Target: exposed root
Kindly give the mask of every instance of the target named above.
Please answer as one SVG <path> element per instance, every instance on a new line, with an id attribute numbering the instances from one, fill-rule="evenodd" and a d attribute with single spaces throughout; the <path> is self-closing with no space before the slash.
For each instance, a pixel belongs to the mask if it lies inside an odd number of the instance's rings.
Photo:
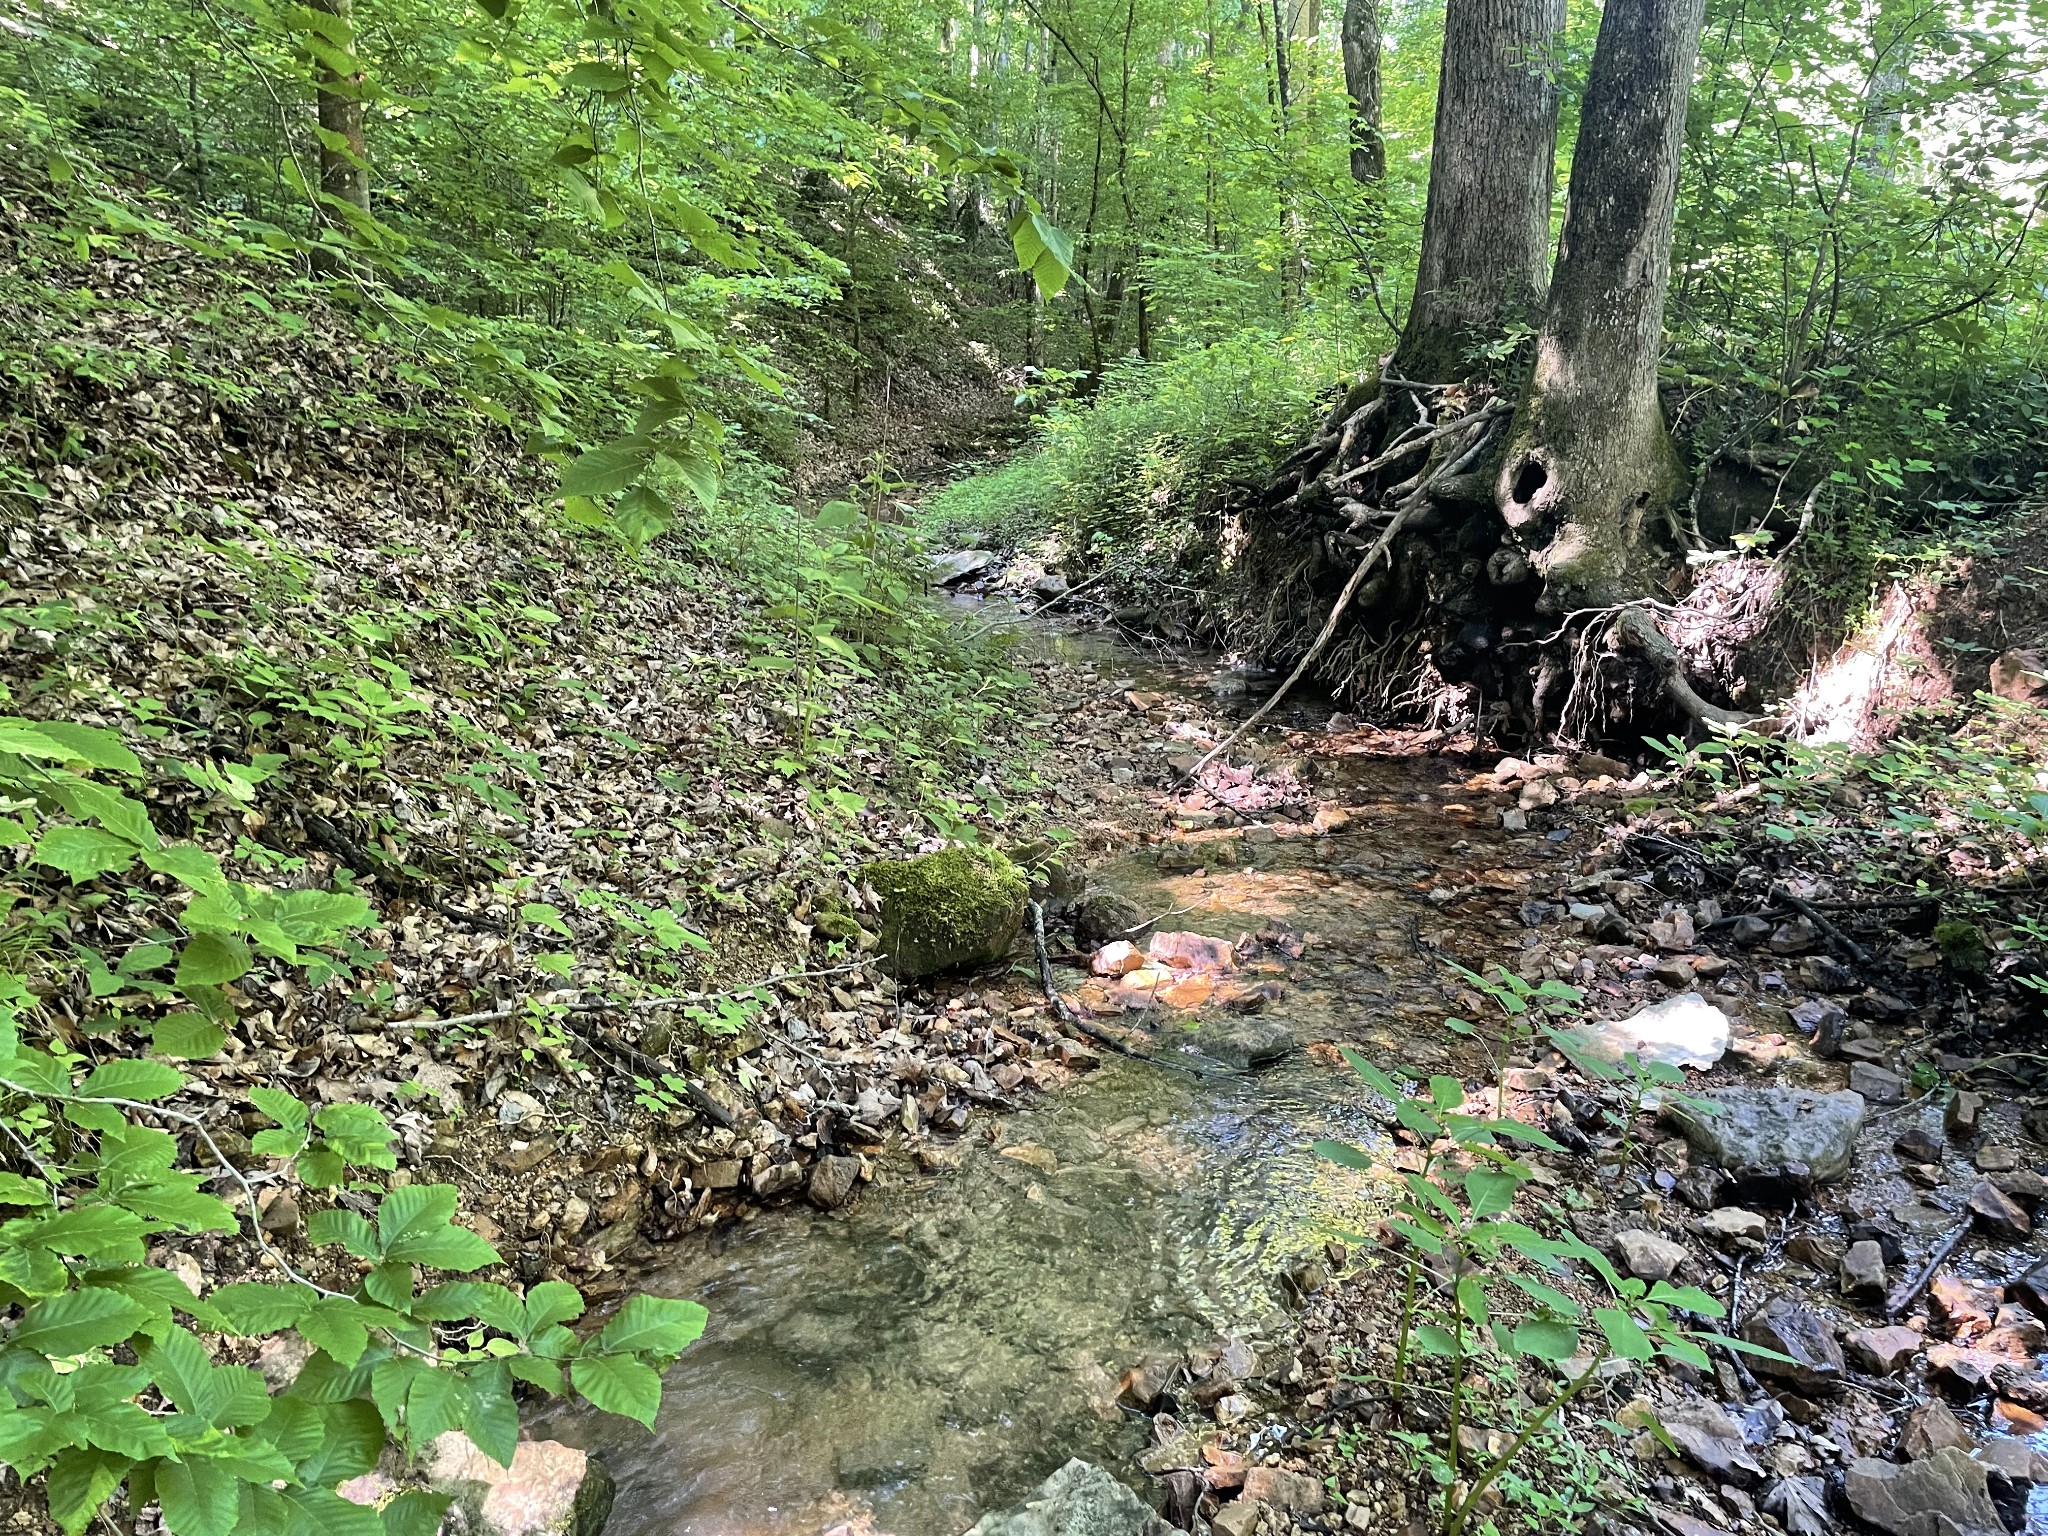
<path id="1" fill-rule="evenodd" d="M 1758 717 L 1711 704 L 1694 690 L 1687 676 L 1684 660 L 1675 646 L 1663 635 L 1644 606 L 1632 605 L 1620 609 L 1609 632 L 1612 642 L 1637 650 L 1661 676 L 1665 693 L 1670 702 L 1695 721 L 1711 726 L 1736 728 L 1753 723 Z"/>

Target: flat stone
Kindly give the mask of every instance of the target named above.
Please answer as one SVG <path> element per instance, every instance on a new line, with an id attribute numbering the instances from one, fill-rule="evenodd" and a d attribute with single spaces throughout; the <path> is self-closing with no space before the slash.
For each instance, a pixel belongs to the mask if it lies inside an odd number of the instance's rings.
<path id="1" fill-rule="evenodd" d="M 804 1171 L 802 1165 L 794 1160 L 771 1164 L 755 1175 L 753 1185 L 756 1195 L 763 1199 L 772 1198 L 795 1189 L 804 1182 Z"/>
<path id="2" fill-rule="evenodd" d="M 2018 1278 L 2007 1285 L 2008 1294 L 2039 1316 L 2048 1318 L 2048 1259 L 2034 1265 Z"/>
<path id="3" fill-rule="evenodd" d="M 1326 1493 L 1323 1483 L 1315 1477 L 1278 1468 L 1261 1466 L 1247 1469 L 1242 1498 L 1262 1503 L 1278 1511 L 1294 1515 L 1320 1515 L 1326 1507 Z"/>
<path id="4" fill-rule="evenodd" d="M 602 1464 L 581 1450 L 553 1441 L 520 1440 L 509 1469 L 490 1458 L 459 1430 L 448 1430 L 430 1444 L 422 1468 L 433 1491 L 452 1495 L 465 1527 L 474 1536 L 598 1536 L 610 1511 L 615 1487 Z"/>
<path id="5" fill-rule="evenodd" d="M 1676 1124 L 1701 1159 L 1739 1176 L 1802 1179 L 1824 1184 L 1846 1176 L 1865 1115 L 1865 1100 L 1855 1092 L 1822 1093 L 1790 1088 L 1729 1088 L 1697 1095 L 1712 1112 L 1673 1100 L 1664 1106 L 1663 1115 Z"/>
<path id="6" fill-rule="evenodd" d="M 1883 1301 L 1885 1294 L 1887 1277 L 1882 1248 L 1874 1239 L 1852 1243 L 1845 1253 L 1839 1271 L 1840 1289 L 1845 1298 L 1857 1302 Z"/>
<path id="7" fill-rule="evenodd" d="M 1099 1466 L 1075 1458 L 1058 1470 L 1024 1503 L 1013 1509 L 986 1515 L 969 1530 L 968 1536 L 1174 1536 L 1173 1529 L 1129 1488 Z"/>
<path id="8" fill-rule="evenodd" d="M 1940 1162 L 1945 1152 L 1945 1142 L 1942 1136 L 1920 1127 L 1912 1127 L 1894 1139 L 1893 1150 L 1903 1158 L 1914 1163 L 1931 1164 Z"/>
<path id="9" fill-rule="evenodd" d="M 1875 1376 L 1889 1376 L 1903 1368 L 1924 1346 L 1925 1340 L 1921 1334 L 1903 1324 L 1854 1329 L 1845 1335 L 1842 1341 L 1847 1362 L 1858 1370 Z"/>
<path id="10" fill-rule="evenodd" d="M 1741 1427 L 1718 1408 L 1703 1401 L 1693 1401 L 1664 1415 L 1661 1423 L 1686 1459 L 1720 1482 L 1747 1488 L 1762 1480 L 1763 1469 L 1750 1454 Z"/>
<path id="11" fill-rule="evenodd" d="M 1240 1070 L 1247 1070 L 1269 1064 L 1280 1059 L 1295 1048 L 1296 1038 L 1290 1025 L 1275 1019 L 1238 1016 L 1205 1022 L 1192 1034 L 1191 1041 L 1199 1051 L 1215 1060 Z"/>
<path id="12" fill-rule="evenodd" d="M 1910 1412 L 1901 1433 L 1900 1451 L 1907 1460 L 1919 1460 L 1946 1446 L 1969 1451 L 1975 1446 L 1975 1437 L 1943 1400 L 1929 1397 Z"/>
<path id="13" fill-rule="evenodd" d="M 1637 1228 L 1617 1233 L 1615 1241 L 1630 1274 L 1649 1283 L 1669 1281 L 1689 1256 L 1685 1246 L 1653 1232 Z"/>
<path id="14" fill-rule="evenodd" d="M 1808 1396 L 1832 1393 L 1841 1385 L 1846 1367 L 1842 1349 L 1825 1320 L 1810 1307 L 1781 1296 L 1744 1322 L 1743 1335 L 1748 1341 L 1788 1356 L 1787 1361 L 1754 1356 L 1749 1363 L 1755 1372 L 1781 1382 Z"/>
<path id="15" fill-rule="evenodd" d="M 2005 1527 L 1989 1494 L 1987 1469 L 1959 1448 L 1946 1447 L 1920 1460 L 1903 1465 L 1864 1457 L 1849 1463 L 1843 1487 L 1851 1507 L 1858 1517 L 1891 1536 L 2005 1536 Z"/>
<path id="16" fill-rule="evenodd" d="M 1993 1287 L 1958 1276 L 1944 1269 L 1933 1276 L 1926 1291 L 1930 1314 L 1935 1325 L 1949 1337 L 1964 1340 L 1980 1336 L 1992 1327 L 1999 1303 L 1998 1292 Z"/>
<path id="17" fill-rule="evenodd" d="M 1740 1207 L 1730 1206 L 1711 1211 L 1700 1219 L 1698 1226 L 1703 1233 L 1722 1245 L 1746 1246 L 1763 1244 L 1767 1240 L 1768 1224 L 1762 1215 Z"/>
<path id="18" fill-rule="evenodd" d="M 1814 948 L 1822 938 L 1821 930 L 1808 918 L 1801 914 L 1779 924 L 1769 935 L 1769 947 L 1775 954 L 1790 955 L 1803 953 Z"/>
<path id="19" fill-rule="evenodd" d="M 931 559 L 932 579 L 937 585 L 952 586 L 986 570 L 995 563 L 998 557 L 994 552 L 983 550 L 962 550 L 936 556 Z"/>
<path id="20" fill-rule="evenodd" d="M 1978 1148 L 1973 1161 L 1978 1171 L 1988 1174 L 2009 1173 L 2019 1169 L 2021 1161 L 2018 1149 L 2009 1145 L 1989 1144 Z"/>
<path id="21" fill-rule="evenodd" d="M 2008 1241 L 2024 1241 L 2031 1232 L 2032 1222 L 2023 1208 L 1987 1178 L 1973 1189 L 1966 1203 L 1966 1208 L 1979 1225 L 1992 1236 Z"/>
<path id="22" fill-rule="evenodd" d="M 1592 1054 L 1613 1063 L 1632 1053 L 1644 1061 L 1704 1069 L 1715 1066 L 1727 1051 L 1732 1036 L 1729 1016 L 1692 990 L 1645 1006 L 1622 1020 L 1592 1020 L 1572 1032 Z"/>
<path id="23" fill-rule="evenodd" d="M 1729 930 L 1732 941 L 1741 948 L 1753 948 L 1765 942 L 1772 934 L 1772 927 L 1768 921 L 1753 914 L 1745 914 L 1735 919 Z"/>
<path id="24" fill-rule="evenodd" d="M 1249 1536 L 1256 1530 L 1266 1507 L 1257 1500 L 1247 1500 L 1241 1497 L 1224 1505 L 1209 1522 L 1211 1531 L 1217 1536 Z"/>
<path id="25" fill-rule="evenodd" d="M 1826 1486 L 1822 1478 L 1809 1476 L 1788 1476 L 1780 1479 L 1767 1493 L 1763 1502 L 1764 1511 L 1778 1520 L 1780 1527 L 1792 1536 L 1827 1536 L 1838 1528 L 1827 1512 Z"/>
<path id="26" fill-rule="evenodd" d="M 1849 1079 L 1850 1090 L 1860 1094 L 1870 1102 L 1885 1104 L 1903 1103 L 1907 1095 L 1906 1081 L 1896 1074 L 1869 1062 L 1859 1061 L 1852 1064 Z"/>
<path id="27" fill-rule="evenodd" d="M 1975 1459 L 2001 1473 L 2015 1484 L 2048 1483 L 2048 1459 L 2022 1439 L 2007 1435 L 1992 1435 L 1978 1443 L 1974 1452 Z"/>
<path id="28" fill-rule="evenodd" d="M 1990 1181 L 1994 1186 L 2031 1212 L 2039 1207 L 2048 1196 L 2048 1180 L 2031 1170 L 2020 1169 L 2012 1172 L 1992 1174 Z"/>

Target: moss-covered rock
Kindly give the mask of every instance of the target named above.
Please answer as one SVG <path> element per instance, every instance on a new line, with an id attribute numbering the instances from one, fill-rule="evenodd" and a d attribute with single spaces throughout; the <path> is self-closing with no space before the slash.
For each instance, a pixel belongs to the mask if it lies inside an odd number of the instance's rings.
<path id="1" fill-rule="evenodd" d="M 1013 863 L 997 850 L 957 847 L 906 860 L 881 861 L 867 865 L 861 875 L 882 900 L 881 940 L 900 977 L 916 978 L 955 968 L 992 964 L 1006 956 L 1022 925 L 1027 897 L 1026 880 Z"/>
<path id="2" fill-rule="evenodd" d="M 1961 974 L 1980 975 L 1988 969 L 1991 957 L 1990 947 L 1981 929 L 1976 925 L 1964 920 L 1951 918 L 1939 922 L 1933 930 L 1933 941 L 1950 967 Z"/>

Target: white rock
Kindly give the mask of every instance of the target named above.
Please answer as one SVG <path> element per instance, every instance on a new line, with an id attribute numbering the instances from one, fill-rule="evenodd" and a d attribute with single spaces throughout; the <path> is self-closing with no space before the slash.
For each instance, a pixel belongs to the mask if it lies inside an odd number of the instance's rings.
<path id="1" fill-rule="evenodd" d="M 1732 1036 L 1729 1016 L 1695 992 L 1688 992 L 1648 1005 L 1622 1020 L 1592 1020 L 1576 1032 L 1580 1040 L 1598 1056 L 1615 1063 L 1632 1052 L 1643 1061 L 1703 1069 L 1713 1067 L 1727 1051 Z"/>

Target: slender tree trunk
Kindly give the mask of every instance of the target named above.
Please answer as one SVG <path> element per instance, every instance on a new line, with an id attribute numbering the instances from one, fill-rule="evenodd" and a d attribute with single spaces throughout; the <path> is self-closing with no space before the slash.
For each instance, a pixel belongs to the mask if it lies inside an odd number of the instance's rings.
<path id="1" fill-rule="evenodd" d="M 1628 0 L 1603 11 L 1573 159 L 1566 220 L 1529 388 L 1517 417 L 1496 490 L 1503 517 L 1545 583 L 1543 607 L 1558 612 L 1645 595 L 1669 569 L 1675 530 L 1669 519 L 1684 476 L 1663 419 L 1657 385 L 1679 163 L 1705 0 Z"/>
<path id="2" fill-rule="evenodd" d="M 1438 383 L 1467 376 L 1474 344 L 1493 340 L 1513 320 L 1534 324 L 1545 298 L 1558 98 L 1552 57 L 1565 20 L 1565 0 L 1448 0 L 1432 163 L 1415 293 L 1395 357 L 1400 377 Z"/>
<path id="3" fill-rule="evenodd" d="M 322 61 L 315 66 L 316 113 L 322 136 L 319 155 L 321 191 L 367 213 L 371 205 L 363 121 L 362 74 L 340 75 Z M 350 20 L 351 0 L 306 0 L 310 9 L 338 19 L 346 30 Z M 344 147 L 331 147 L 331 140 L 339 140 Z M 350 49 L 352 41 L 335 45 Z"/>
<path id="4" fill-rule="evenodd" d="M 1362 185 L 1374 186 L 1385 178 L 1385 152 L 1380 123 L 1381 109 L 1380 59 L 1381 48 L 1378 0 L 1345 0 L 1341 26 L 1342 56 L 1347 94 L 1350 101 L 1350 168 L 1353 178 Z"/>

